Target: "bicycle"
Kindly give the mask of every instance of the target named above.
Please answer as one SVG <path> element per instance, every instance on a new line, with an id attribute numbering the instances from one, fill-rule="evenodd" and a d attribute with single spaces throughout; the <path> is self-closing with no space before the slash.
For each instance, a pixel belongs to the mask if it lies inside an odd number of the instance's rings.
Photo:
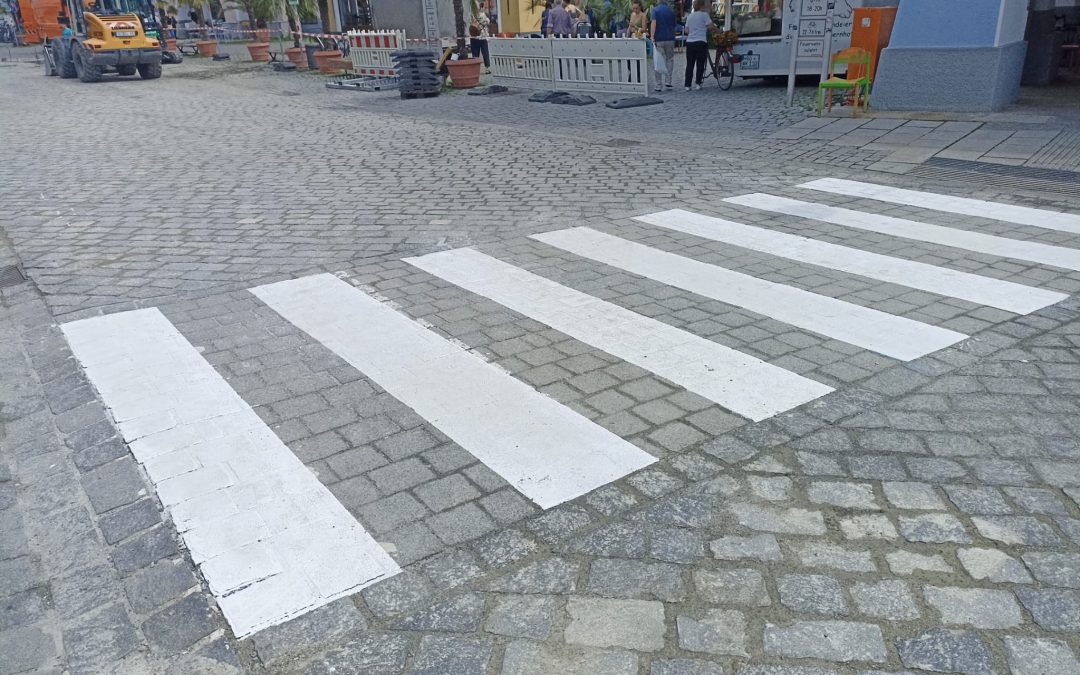
<path id="1" fill-rule="evenodd" d="M 714 51 L 714 55 L 709 61 L 712 73 L 718 83 L 721 90 L 728 90 L 732 86 L 734 78 L 734 62 L 730 47 L 721 46 L 717 46 Z"/>
<path id="2" fill-rule="evenodd" d="M 734 79 L 735 64 L 741 61 L 741 56 L 733 53 L 733 47 L 739 36 L 733 31 L 716 31 L 712 37 L 712 41 L 715 47 L 712 57 L 708 59 L 712 74 L 721 90 L 731 89 Z"/>

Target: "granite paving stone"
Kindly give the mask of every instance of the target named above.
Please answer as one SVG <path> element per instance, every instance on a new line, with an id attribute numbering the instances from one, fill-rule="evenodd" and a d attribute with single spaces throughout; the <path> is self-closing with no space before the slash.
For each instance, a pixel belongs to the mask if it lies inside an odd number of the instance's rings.
<path id="1" fill-rule="evenodd" d="M 638 600 L 618 600 L 569 597 L 567 601 L 566 609 L 569 621 L 564 631 L 564 638 L 567 643 L 594 647 L 619 647 L 647 652 L 661 650 L 664 645 L 664 608 L 662 602 Z"/>
<path id="2" fill-rule="evenodd" d="M 1033 638 L 1018 636 L 1006 636 L 1004 640 L 1008 657 L 1010 670 L 1013 675 L 1036 675 L 1052 673 L 1063 675 L 1080 675 L 1080 663 L 1067 643 L 1061 640 L 1046 638 Z"/>
<path id="3" fill-rule="evenodd" d="M 494 634 L 542 641 L 546 640 L 553 626 L 557 604 L 554 597 L 522 595 L 507 595 L 498 598 L 484 625 L 486 631 Z"/>
<path id="4" fill-rule="evenodd" d="M 1021 562 L 1011 557 L 1007 553 L 994 549 L 970 548 L 962 548 L 956 551 L 962 565 L 973 579 L 1002 583 L 1032 583 L 1032 578 Z"/>
<path id="5" fill-rule="evenodd" d="M 988 589 L 926 586 L 923 590 L 927 602 L 939 612 L 943 622 L 948 625 L 969 625 L 979 628 L 999 629 L 1017 627 L 1023 622 L 1019 606 L 1009 591 Z"/>
<path id="6" fill-rule="evenodd" d="M 769 606 L 771 602 L 762 574 L 754 569 L 722 569 L 718 570 L 700 569 L 693 572 L 694 589 L 697 595 L 709 603 L 748 606 Z"/>
<path id="7" fill-rule="evenodd" d="M 747 622 L 743 613 L 733 610 L 709 609 L 698 618 L 686 615 L 678 615 L 676 623 L 680 648 L 693 652 L 746 656 L 747 630 Z"/>
<path id="8" fill-rule="evenodd" d="M 1077 673 L 1080 518 L 1080 274 L 1074 271 L 741 206 L 721 199 L 755 191 L 1071 250 L 1080 248 L 1075 232 L 799 188 L 807 180 L 831 177 L 1074 214 L 1076 202 L 1047 184 L 927 179 L 918 162 L 937 156 L 1041 166 L 1064 146 L 1080 117 L 1025 94 L 1015 110 L 982 117 L 813 117 L 813 86 L 798 86 L 793 107 L 764 82 L 740 79 L 729 91 L 661 92 L 664 114 L 535 105 L 521 90 L 478 98 L 450 89 L 420 103 L 386 90 L 353 95 L 327 91 L 321 78 L 264 71 L 239 44 L 220 41 L 230 60 L 190 59 L 169 65 L 149 96 L 90 87 L 74 98 L 57 78 L 40 78 L 34 47 L 10 47 L 0 73 L 0 123 L 12 161 L 1 164 L 0 266 L 21 263 L 30 280 L 0 289 L 0 653 L 0 672 L 141 673 L 485 673 L 676 675 L 909 675 L 917 673 Z M 403 570 L 238 641 L 170 519 L 113 421 L 108 403 L 72 354 L 60 326 L 70 321 L 137 309 L 159 311 Z M 545 510 L 501 476 L 470 440 L 383 389 L 385 373 L 350 364 L 248 292 L 253 286 L 317 273 L 335 274 L 410 319 L 657 458 L 656 463 Z M 834 388 L 814 401 L 754 422 L 692 390 L 411 264 L 406 258 L 467 247 L 579 292 Z M 963 342 L 904 363 L 780 321 L 532 240 L 529 235 L 581 225 L 725 270 L 971 335 Z M 1069 296 L 1026 315 L 738 246 L 634 219 L 673 208 Z M 101 152 L 119 128 L 129 146 L 167 151 Z M 184 116 L 212 120 L 213 133 L 195 132 Z M 423 379 L 432 364 L 409 357 L 408 371 Z M 595 461 L 592 447 L 570 448 Z"/>
<path id="9" fill-rule="evenodd" d="M 785 626 L 766 624 L 764 636 L 764 647 L 767 654 L 784 658 L 815 658 L 839 662 L 861 661 L 884 662 L 888 658 L 880 627 L 872 624 L 838 621 L 804 621 Z"/>
<path id="10" fill-rule="evenodd" d="M 975 632 L 935 628 L 920 633 L 909 638 L 897 639 L 896 644 L 901 660 L 905 666 L 934 672 L 961 673 L 965 675 L 986 675 L 993 672 L 993 662 L 991 652 Z"/>
<path id="11" fill-rule="evenodd" d="M 847 604 L 839 581 L 832 577 L 821 575 L 807 575 L 787 575 L 780 578 L 777 583 L 781 604 L 795 612 L 815 614 L 847 614 Z"/>

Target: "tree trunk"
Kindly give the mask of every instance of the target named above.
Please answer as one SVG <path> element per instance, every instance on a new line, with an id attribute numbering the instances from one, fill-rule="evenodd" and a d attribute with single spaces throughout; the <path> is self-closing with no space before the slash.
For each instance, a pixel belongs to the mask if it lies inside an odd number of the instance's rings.
<path id="1" fill-rule="evenodd" d="M 323 33 L 328 34 L 331 32 L 329 12 L 329 0 L 317 0 L 321 23 Z"/>
<path id="2" fill-rule="evenodd" d="M 297 8 L 286 2 L 286 14 L 294 48 L 299 48 L 301 45 L 301 30 L 299 17 Z"/>
<path id="3" fill-rule="evenodd" d="M 468 57 L 465 35 L 466 33 L 463 0 L 453 0 L 453 4 L 455 23 L 455 28 L 457 43 L 457 49 L 461 59 Z"/>

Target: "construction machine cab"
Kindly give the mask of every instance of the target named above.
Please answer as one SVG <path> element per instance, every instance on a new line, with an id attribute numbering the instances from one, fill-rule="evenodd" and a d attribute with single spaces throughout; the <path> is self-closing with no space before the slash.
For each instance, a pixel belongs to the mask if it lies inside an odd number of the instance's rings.
<path id="1" fill-rule="evenodd" d="M 138 74 L 144 79 L 155 79 L 161 76 L 162 54 L 160 28 L 150 0 L 65 0 L 66 19 L 63 23 L 71 27 L 71 35 L 66 29 L 63 36 L 52 39 L 44 48 L 47 74 L 78 78 L 84 82 L 98 82 L 106 72 L 114 72 L 122 76 Z"/>

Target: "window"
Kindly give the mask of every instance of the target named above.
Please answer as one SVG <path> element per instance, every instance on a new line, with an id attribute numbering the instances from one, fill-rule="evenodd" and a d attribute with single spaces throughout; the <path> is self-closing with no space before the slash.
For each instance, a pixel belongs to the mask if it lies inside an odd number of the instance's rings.
<path id="1" fill-rule="evenodd" d="M 727 2 L 730 1 L 732 9 L 732 28 L 741 37 L 751 37 L 778 36 L 782 35 L 783 21 L 783 0 L 714 0 L 714 15 L 723 20 L 725 16 Z"/>

